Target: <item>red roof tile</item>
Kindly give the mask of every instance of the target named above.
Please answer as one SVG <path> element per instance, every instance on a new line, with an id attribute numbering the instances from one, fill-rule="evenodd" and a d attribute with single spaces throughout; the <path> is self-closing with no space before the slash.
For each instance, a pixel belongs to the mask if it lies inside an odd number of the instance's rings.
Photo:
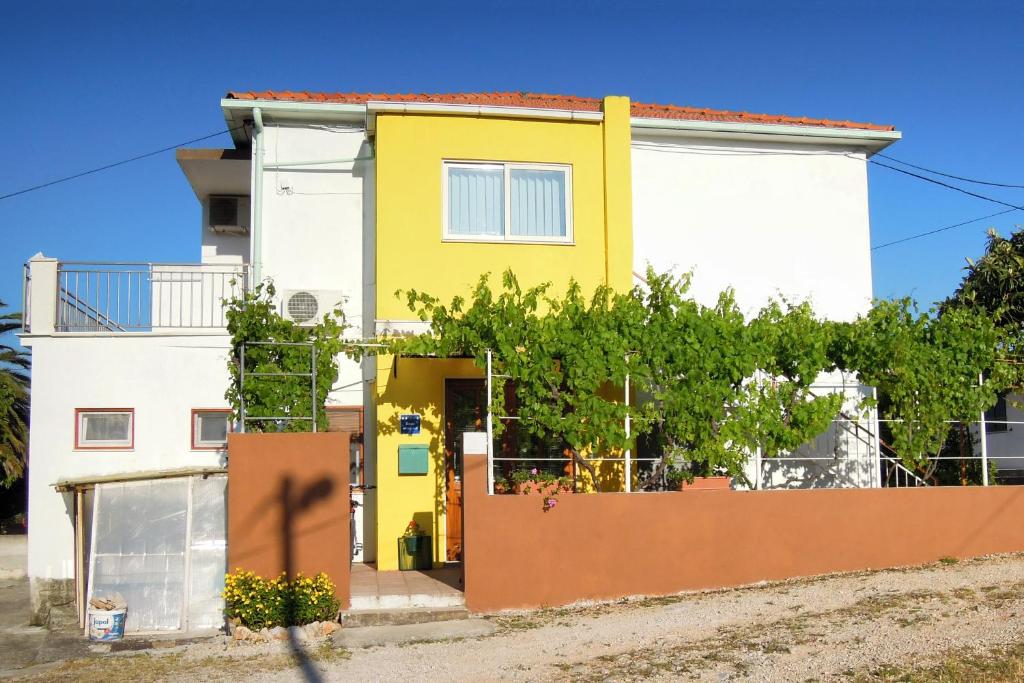
<path id="1" fill-rule="evenodd" d="M 227 92 L 227 98 L 242 100 L 262 100 L 322 103 L 364 104 L 371 101 L 409 102 L 560 109 L 580 111 L 600 111 L 602 102 L 596 98 L 516 92 L 496 93 L 396 94 L 374 93 L 328 93 L 281 91 Z M 894 126 L 793 116 L 761 114 L 670 105 L 648 104 L 632 102 L 631 111 L 633 117 L 723 122 L 794 125 L 885 131 L 895 130 Z"/>

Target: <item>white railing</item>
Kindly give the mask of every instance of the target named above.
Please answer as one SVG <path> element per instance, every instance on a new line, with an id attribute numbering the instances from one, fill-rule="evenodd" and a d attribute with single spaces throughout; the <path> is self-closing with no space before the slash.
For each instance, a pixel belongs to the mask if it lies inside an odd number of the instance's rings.
<path id="1" fill-rule="evenodd" d="M 248 267 L 243 264 L 169 264 L 114 262 L 58 262 L 57 267 L 57 289 L 54 327 L 56 332 L 145 332 L 159 330 L 218 329 L 226 327 L 224 300 L 236 296 L 248 288 Z"/>
<path id="2" fill-rule="evenodd" d="M 907 428 L 904 420 L 879 418 L 877 408 L 864 408 L 864 399 L 878 397 L 873 388 L 855 383 L 821 384 L 811 387 L 816 395 L 841 394 L 844 398 L 840 412 L 825 432 L 792 452 L 767 457 L 758 448 L 750 454 L 746 472 L 752 488 L 911 488 L 944 485 L 991 485 L 997 483 L 1024 483 L 1024 416 L 1014 413 L 1018 419 L 993 419 L 982 413 L 972 422 L 945 420 L 951 429 L 963 426 L 962 446 L 905 461 L 883 438 L 884 433 Z M 494 484 L 516 470 L 548 470 L 557 474 L 570 471 L 580 474 L 579 468 L 559 452 L 531 452 L 524 454 L 505 454 L 491 441 L 489 491 L 494 492 Z M 663 460 L 659 458 L 623 454 L 584 458 L 600 471 L 609 461 L 615 465 L 605 470 L 611 490 L 631 491 L 630 483 L 642 484 L 645 475 L 655 471 Z M 494 419 L 516 424 L 522 419 L 515 416 L 501 416 Z"/>
<path id="3" fill-rule="evenodd" d="M 922 487 L 928 486 L 928 482 L 906 467 L 897 459 L 885 454 L 880 454 L 880 459 L 883 464 L 884 473 L 882 477 L 882 486 L 895 488 Z"/>

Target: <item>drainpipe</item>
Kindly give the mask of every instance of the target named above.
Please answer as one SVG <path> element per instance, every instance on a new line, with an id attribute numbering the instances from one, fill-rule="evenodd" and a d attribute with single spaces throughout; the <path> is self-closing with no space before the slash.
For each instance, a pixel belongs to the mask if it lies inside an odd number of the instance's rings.
<path id="1" fill-rule="evenodd" d="M 264 129 L 261 109 L 257 107 L 252 110 L 255 129 L 254 142 L 254 174 L 252 206 L 253 215 L 252 226 L 252 243 L 251 247 L 252 257 L 253 286 L 259 284 L 262 280 L 262 201 L 263 179 L 263 139 Z"/>

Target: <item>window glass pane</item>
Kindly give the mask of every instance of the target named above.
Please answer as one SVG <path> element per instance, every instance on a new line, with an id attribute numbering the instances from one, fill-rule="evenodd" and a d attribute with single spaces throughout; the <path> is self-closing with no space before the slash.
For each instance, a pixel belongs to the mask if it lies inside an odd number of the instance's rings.
<path id="1" fill-rule="evenodd" d="M 489 235 L 500 236 L 504 234 L 504 178 L 502 169 L 453 167 L 448 169 L 449 195 L 449 235 Z"/>
<path id="2" fill-rule="evenodd" d="M 83 441 L 88 442 L 128 442 L 130 438 L 130 414 L 124 413 L 86 413 L 82 415 L 83 423 Z"/>
<path id="3" fill-rule="evenodd" d="M 537 170 L 513 169 L 510 174 L 511 234 L 518 236 L 562 237 L 566 236 L 566 173 L 561 170 Z"/>
<path id="4" fill-rule="evenodd" d="M 197 427 L 196 431 L 197 435 L 197 441 L 201 443 L 225 443 L 227 439 L 229 414 L 224 412 L 212 412 L 202 412 L 196 413 Z"/>

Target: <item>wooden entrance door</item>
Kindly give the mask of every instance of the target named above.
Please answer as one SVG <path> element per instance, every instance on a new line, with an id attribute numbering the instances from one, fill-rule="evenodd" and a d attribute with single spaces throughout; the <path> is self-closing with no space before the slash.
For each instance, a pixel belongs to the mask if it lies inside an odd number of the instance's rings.
<path id="1" fill-rule="evenodd" d="M 486 411 L 486 392 L 484 380 L 468 379 L 448 379 L 445 386 L 445 460 L 447 544 L 447 561 L 462 562 L 462 475 L 463 455 L 462 433 L 470 431 L 483 431 Z"/>

